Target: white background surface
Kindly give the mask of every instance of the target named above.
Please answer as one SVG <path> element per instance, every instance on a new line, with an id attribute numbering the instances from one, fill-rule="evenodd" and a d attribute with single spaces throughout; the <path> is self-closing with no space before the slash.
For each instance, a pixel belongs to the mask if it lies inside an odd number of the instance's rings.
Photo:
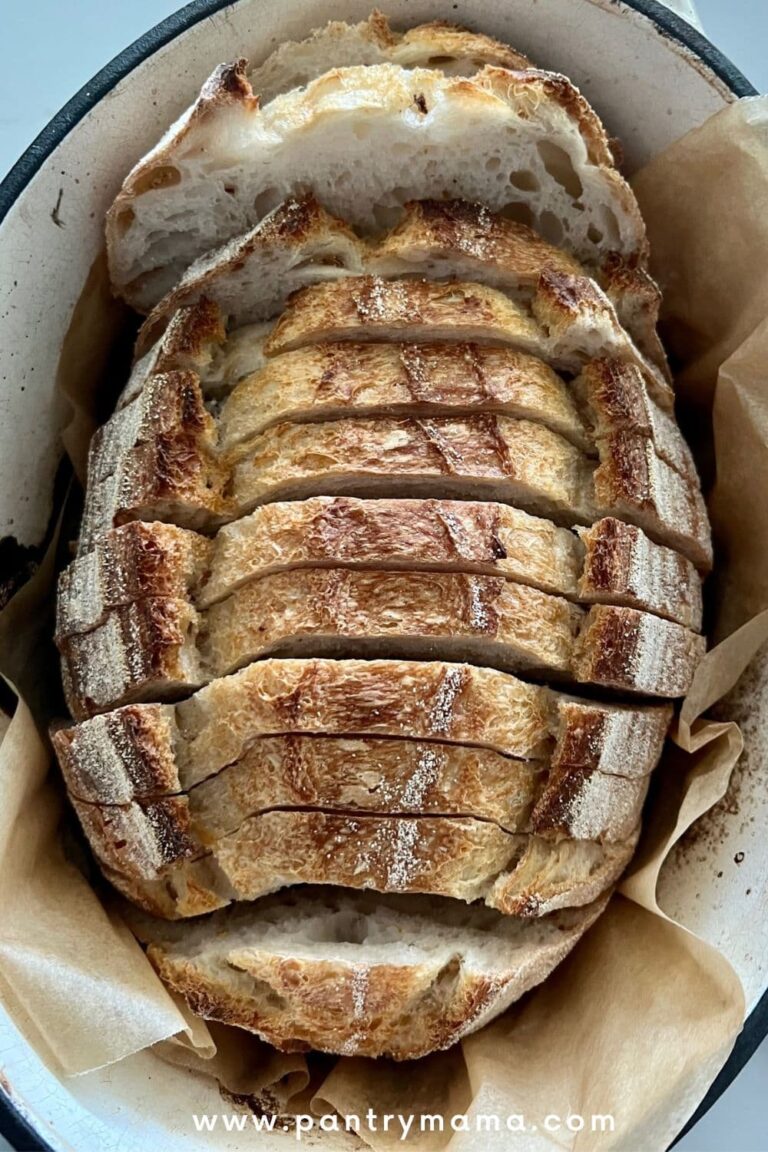
<path id="1" fill-rule="evenodd" d="M 0 0 L 0 178 L 59 108 L 113 56 L 180 5 L 172 0 Z M 705 1119 L 677 1146 L 680 1152 L 768 1152 L 768 1043 L 765 1044 Z M 701 22 L 710 37 L 761 91 L 768 91 L 768 0 L 696 0 Z M 0 1150 L 7 1147 L 0 1136 Z"/>

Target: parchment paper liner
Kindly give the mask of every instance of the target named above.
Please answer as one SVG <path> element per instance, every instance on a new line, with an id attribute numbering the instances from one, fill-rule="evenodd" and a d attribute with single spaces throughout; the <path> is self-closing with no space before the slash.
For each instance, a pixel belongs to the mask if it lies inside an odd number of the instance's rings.
<path id="1" fill-rule="evenodd" d="M 553 977 L 499 1020 L 453 1050 L 407 1065 L 351 1059 L 316 1065 L 301 1056 L 278 1054 L 251 1036 L 191 1018 L 184 1005 L 165 991 L 120 919 L 106 910 L 74 861 L 66 858 L 57 831 L 63 811 L 62 789 L 32 715 L 44 721 L 53 656 L 46 641 L 54 567 L 53 546 L 40 571 L 0 616 L 2 670 L 22 696 L 0 749 L 0 991 L 4 1005 L 31 1046 L 60 1075 L 83 1073 L 153 1044 L 162 1059 L 217 1078 L 232 1096 L 281 1111 L 311 1107 L 318 1113 L 467 1113 L 470 1130 L 474 1114 L 523 1115 L 538 1131 L 483 1133 L 483 1148 L 530 1152 L 558 1149 L 664 1149 L 698 1104 L 729 1053 L 743 1020 L 744 1000 L 737 976 L 722 955 L 665 916 L 656 901 L 657 878 L 671 847 L 696 818 L 723 796 L 742 745 L 736 726 L 697 718 L 728 692 L 768 635 L 768 612 L 735 631 L 768 603 L 768 321 L 768 101 L 757 97 L 732 106 L 659 156 L 633 180 L 651 237 L 655 274 L 664 286 L 667 336 L 679 363 L 683 412 L 706 474 L 714 459 L 718 476 L 711 500 L 718 560 L 711 634 L 727 640 L 707 656 L 682 711 L 669 752 L 659 769 L 637 859 L 605 915 Z M 62 354 L 60 383 L 76 411 L 65 438 L 80 475 L 106 360 L 103 350 L 120 319 L 106 294 L 103 264 L 90 276 Z M 547 1135 L 540 1122 L 550 1113 L 614 1114 L 616 1132 Z M 474 1131 L 411 1133 L 408 1147 L 461 1151 L 478 1147 Z M 402 1146 L 399 1129 L 362 1135 L 376 1150 Z M 320 1139 L 328 1149 L 349 1147 L 348 1137 L 327 1133 Z"/>

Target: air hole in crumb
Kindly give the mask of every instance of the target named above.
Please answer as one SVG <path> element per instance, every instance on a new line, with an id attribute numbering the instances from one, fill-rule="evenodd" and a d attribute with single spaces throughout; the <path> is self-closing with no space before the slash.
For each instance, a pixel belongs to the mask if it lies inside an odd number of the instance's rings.
<path id="1" fill-rule="evenodd" d="M 117 227 L 118 231 L 122 236 L 126 233 L 133 223 L 135 218 L 135 214 L 132 208 L 127 208 L 118 213 L 117 220 Z"/>
<path id="2" fill-rule="evenodd" d="M 512 186 L 524 191 L 536 191 L 540 188 L 540 184 L 535 174 L 530 171 L 523 170 L 512 172 L 509 177 L 509 182 Z"/>
<path id="3" fill-rule="evenodd" d="M 599 244 L 603 239 L 603 233 L 594 223 L 590 223 L 587 230 L 587 236 L 590 241 L 595 244 Z"/>
<path id="4" fill-rule="evenodd" d="M 427 65 L 435 67 L 441 67 L 452 64 L 456 62 L 456 57 L 449 55 L 436 55 L 428 58 Z"/>
<path id="5" fill-rule="evenodd" d="M 492 156 L 487 159 L 484 167 L 487 172 L 497 172 L 499 169 L 501 164 L 501 160 L 499 156 Z"/>
<path id="6" fill-rule="evenodd" d="M 583 193 L 583 186 L 570 157 L 566 151 L 558 145 L 548 140 L 539 140 L 536 146 L 547 173 L 574 199 L 579 199 Z"/>
<path id="7" fill-rule="evenodd" d="M 604 210 L 604 219 L 607 226 L 605 231 L 609 240 L 614 242 L 618 242 L 621 235 L 621 231 L 618 220 L 612 209 L 606 207 Z"/>
<path id="8" fill-rule="evenodd" d="M 502 211 L 502 215 L 506 218 L 527 226 L 532 227 L 534 223 L 533 213 L 529 205 L 523 202 L 514 202 L 505 206 Z"/>
<path id="9" fill-rule="evenodd" d="M 267 187 L 254 199 L 253 206 L 257 218 L 261 219 L 267 215 L 279 204 L 282 198 L 278 190 L 273 187 Z"/>
<path id="10" fill-rule="evenodd" d="M 546 210 L 539 216 L 538 230 L 545 239 L 554 244 L 559 244 L 563 238 L 563 228 L 561 220 L 552 212 Z"/>
<path id="11" fill-rule="evenodd" d="M 173 186 L 179 184 L 181 180 L 181 175 L 178 169 L 171 165 L 164 165 L 153 168 L 136 178 L 133 185 L 133 192 L 137 196 L 156 189 Z"/>

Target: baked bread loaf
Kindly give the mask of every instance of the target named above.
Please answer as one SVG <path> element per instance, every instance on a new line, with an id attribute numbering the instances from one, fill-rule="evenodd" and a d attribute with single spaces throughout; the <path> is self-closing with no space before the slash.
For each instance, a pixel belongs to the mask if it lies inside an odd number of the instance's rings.
<path id="1" fill-rule="evenodd" d="M 648 241 L 633 193 L 616 170 L 606 133 L 591 108 L 565 77 L 553 73 L 485 67 L 472 79 L 447 77 L 429 69 L 406 70 L 394 64 L 338 68 L 261 108 L 248 80 L 244 60 L 217 70 L 204 85 L 199 101 L 127 177 L 106 218 L 112 284 L 134 305 L 147 310 L 162 297 L 197 256 L 251 227 L 287 197 L 309 186 L 326 209 L 365 231 L 391 226 L 407 201 L 449 195 L 498 210 L 517 203 L 531 225 L 594 267 L 615 251 L 630 262 L 645 262 Z"/>
<path id="2" fill-rule="evenodd" d="M 93 437 L 78 554 L 60 578 L 56 634 L 73 724 L 52 734 L 71 801 L 105 878 L 128 899 L 127 914 L 160 975 L 202 1015 L 247 1028 L 283 1048 L 411 1059 L 456 1042 L 546 976 L 598 915 L 638 843 L 644 802 L 672 715 L 671 701 L 687 692 L 702 654 L 702 579 L 713 563 L 708 521 L 694 459 L 676 423 L 670 372 L 656 329 L 661 294 L 646 270 L 648 254 L 642 218 L 599 119 L 565 77 L 538 70 L 512 48 L 443 23 L 395 33 L 378 13 L 360 25 L 331 24 L 302 41 L 282 45 L 249 76 L 244 60 L 218 68 L 193 106 L 128 176 L 107 217 L 107 241 L 114 291 L 147 315 L 115 414 Z"/>
<path id="3" fill-rule="evenodd" d="M 380 896 L 338 889 L 308 888 L 231 908 L 193 924 L 174 924 L 132 914 L 131 923 L 162 978 L 203 1016 L 251 1029 L 280 1049 L 299 1052 L 311 1048 L 348 1055 L 412 1059 L 451 1045 L 482 1026 L 543 979 L 560 962 L 605 907 L 605 896 L 588 906 L 529 921 L 505 917 L 486 908 L 440 898 Z"/>

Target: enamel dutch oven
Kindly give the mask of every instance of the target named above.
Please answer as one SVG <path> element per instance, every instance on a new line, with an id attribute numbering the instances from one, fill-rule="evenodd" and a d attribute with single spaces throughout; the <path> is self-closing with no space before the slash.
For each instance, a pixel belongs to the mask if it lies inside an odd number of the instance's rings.
<path id="1" fill-rule="evenodd" d="M 203 80 L 220 61 L 244 55 L 257 64 L 280 40 L 299 38 L 330 19 L 358 21 L 369 16 L 373 0 L 236 0 L 196 0 L 131 45 L 77 94 L 48 125 L 0 186 L 0 585 L 15 581 L 44 542 L 54 503 L 54 481 L 63 456 L 58 436 L 67 415 L 54 383 L 61 344 L 89 272 L 103 245 L 103 215 L 127 170 L 194 98 Z M 624 146 L 628 171 L 732 101 L 756 93 L 749 83 L 692 25 L 655 0 L 389 0 L 383 6 L 396 27 L 437 19 L 452 19 L 514 44 L 543 66 L 568 73 Z M 191 1135 L 189 1114 L 221 1109 L 217 1087 L 141 1053 L 107 1069 L 61 1082 L 47 1069 L 0 1009 L 0 1129 L 15 1148 L 78 1152 L 235 1150 L 241 1146 L 234 1134 Z M 720 811 L 693 853 L 672 860 L 663 875 L 661 899 L 668 912 L 721 949 L 735 965 L 745 987 L 750 1017 L 733 1053 L 694 1120 L 719 1096 L 768 1031 L 768 942 L 757 941 L 754 905 L 744 901 L 745 889 L 761 890 L 766 851 L 760 840 L 768 803 L 757 784 L 742 776 L 737 814 Z M 768 691 L 768 662 L 754 672 L 749 683 L 756 710 Z M 768 756 L 747 740 L 752 760 Z"/>

